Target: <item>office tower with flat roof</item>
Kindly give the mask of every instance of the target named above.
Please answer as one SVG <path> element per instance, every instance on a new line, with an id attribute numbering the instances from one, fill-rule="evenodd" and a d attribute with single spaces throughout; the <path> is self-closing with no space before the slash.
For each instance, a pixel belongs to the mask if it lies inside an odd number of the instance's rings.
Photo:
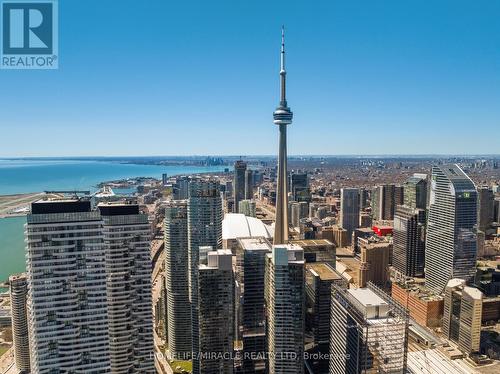
<path id="1" fill-rule="evenodd" d="M 359 202 L 359 189 L 355 188 L 341 188 L 341 199 L 340 222 L 340 226 L 346 230 L 349 243 L 350 243 L 353 231 L 359 227 L 359 217 L 360 213 Z"/>
<path id="2" fill-rule="evenodd" d="M 187 200 L 180 200 L 178 201 L 172 201 L 167 204 L 165 210 L 164 232 L 165 238 L 165 268 L 167 303 L 167 324 L 169 347 L 171 357 L 181 360 L 189 359 L 192 347 L 191 336 L 191 309 L 189 301 L 188 268 L 188 204 Z"/>
<path id="3" fill-rule="evenodd" d="M 404 203 L 404 186 L 399 185 L 395 185 L 394 190 L 394 210 L 397 205 L 403 205 Z"/>
<path id="4" fill-rule="evenodd" d="M 330 345 L 330 374 L 386 373 L 406 373 L 407 361 L 408 329 L 408 315 L 405 309 L 395 302 L 382 291 L 370 284 L 365 288 L 352 288 L 348 289 L 336 284 L 332 285 L 331 308 Z"/>
<path id="5" fill-rule="evenodd" d="M 98 211 L 92 211 L 90 201 L 72 200 L 40 201 L 32 203 L 25 231 L 27 247 L 28 311 L 31 358 L 31 369 L 34 374 L 79 372 L 91 374 L 108 373 L 110 369 L 106 282 L 106 261 L 102 219 Z"/>
<path id="6" fill-rule="evenodd" d="M 497 199 L 497 197 L 494 201 L 494 222 L 499 223 L 500 223 L 500 199 Z"/>
<path id="7" fill-rule="evenodd" d="M 246 187 L 246 179 L 247 163 L 241 160 L 235 161 L 234 168 L 233 190 L 234 202 L 234 213 L 238 213 L 239 203 L 242 199 L 243 201 L 246 197 L 245 193 Z"/>
<path id="8" fill-rule="evenodd" d="M 285 58 L 285 49 L 284 28 L 282 28 L 280 80 L 280 102 L 273 114 L 274 122 L 279 128 L 279 143 L 278 166 L 277 184 L 276 193 L 276 217 L 274 239 L 274 244 L 282 244 L 288 242 L 288 184 L 287 180 L 288 176 L 287 165 L 287 126 L 292 123 L 293 114 L 288 105 L 286 98 L 286 81 Z"/>
<path id="9" fill-rule="evenodd" d="M 389 281 L 389 275 L 390 255 L 392 251 L 392 243 L 374 236 L 366 238 L 358 237 L 358 246 L 360 253 L 360 263 L 358 271 L 358 279 L 359 287 L 366 287 L 367 282 L 371 282 L 379 286 L 386 286 Z"/>
<path id="10" fill-rule="evenodd" d="M 290 190 L 292 194 L 292 201 L 301 201 L 310 202 L 311 198 L 308 177 L 307 173 L 292 173 L 290 176 Z"/>
<path id="11" fill-rule="evenodd" d="M 208 252 L 206 262 L 198 265 L 199 315 L 199 362 L 200 372 L 204 374 L 229 374 L 233 373 L 234 292 L 234 279 L 232 267 L 232 254 L 230 250 L 220 250 Z"/>
<path id="12" fill-rule="evenodd" d="M 464 280 L 460 279 L 451 279 L 445 288 L 443 322 L 443 334 L 450 340 L 457 344 L 460 350 L 467 354 L 479 352 L 480 348 L 483 294 L 479 289 L 466 286 Z"/>
<path id="13" fill-rule="evenodd" d="M 253 171 L 249 169 L 248 168 L 245 172 L 245 199 L 249 200 L 253 199 L 253 192 L 254 182 Z"/>
<path id="14" fill-rule="evenodd" d="M 396 186 L 392 184 L 388 184 L 375 187 L 372 192 L 372 214 L 376 220 L 392 220 L 394 216 L 396 197 Z"/>
<path id="15" fill-rule="evenodd" d="M 306 297 L 306 329 L 307 333 L 312 335 L 314 345 L 313 352 L 318 352 L 322 354 L 325 359 L 319 359 L 317 368 L 318 372 L 328 372 L 328 361 L 330 334 L 331 284 L 347 285 L 342 276 L 334 270 L 332 266 L 324 262 L 306 263 L 305 287 Z"/>
<path id="16" fill-rule="evenodd" d="M 28 286 L 26 274 L 17 274 L 9 277 L 10 295 L 12 336 L 13 340 L 15 364 L 20 373 L 30 373 L 30 352 L 28 328 L 27 304 Z"/>
<path id="17" fill-rule="evenodd" d="M 475 185 L 458 165 L 441 165 L 432 167 L 429 214 L 427 225 L 425 252 L 426 286 L 436 292 L 443 292 L 446 285 L 450 279 L 457 278 L 468 280 L 473 278 L 475 270 L 477 246 L 477 193 Z"/>
<path id="18" fill-rule="evenodd" d="M 110 347 L 109 352 L 112 373 L 120 374 L 141 373 L 156 373 L 154 361 L 152 301 L 150 238 L 150 227 L 147 214 L 140 213 L 138 204 L 115 202 L 111 203 L 100 203 L 98 207 L 103 223 L 103 235 L 106 257 L 106 273 L 108 316 L 108 326 Z"/>
<path id="19" fill-rule="evenodd" d="M 393 235 L 393 255 L 392 264 L 395 270 L 405 277 L 419 277 L 424 275 L 424 265 L 425 259 L 424 255 L 425 243 L 425 227 L 426 217 L 425 210 L 414 208 L 404 205 L 399 205 L 396 209 L 394 220 Z"/>
<path id="20" fill-rule="evenodd" d="M 304 252 L 301 247 L 291 244 L 280 244 L 272 246 L 272 253 L 266 255 L 265 291 L 266 311 L 266 322 L 267 352 L 268 356 L 267 369 L 269 373 L 304 373 L 304 343 L 305 299 L 304 295 L 305 269 Z"/>
<path id="21" fill-rule="evenodd" d="M 359 204 L 361 209 L 364 209 L 368 207 L 368 203 L 369 193 L 367 189 L 365 188 L 361 188 L 359 198 L 360 196 Z"/>
<path id="22" fill-rule="evenodd" d="M 198 267 L 200 263 L 200 247 L 222 248 L 222 202 L 219 182 L 212 179 L 197 178 L 192 180 L 189 185 L 188 214 L 188 245 L 189 287 L 191 307 L 192 344 L 193 364 L 193 374 L 200 373 L 198 356 L 199 350 L 198 297 Z"/>
<path id="23" fill-rule="evenodd" d="M 239 323 L 237 327 L 239 336 L 243 345 L 243 361 L 242 365 L 243 373 L 250 373 L 263 372 L 265 369 L 265 342 L 266 338 L 265 329 L 265 300 L 264 295 L 265 261 L 267 254 L 271 253 L 271 246 L 267 239 L 263 237 L 256 237 L 254 238 L 242 238 L 238 239 L 237 261 L 238 269 L 236 278 L 240 289 L 240 301 L 237 306 L 238 319 Z"/>
<path id="24" fill-rule="evenodd" d="M 487 186 L 483 186 L 478 188 L 478 229 L 483 232 L 486 232 L 491 226 L 494 220 L 494 194 L 492 188 Z"/>
<path id="25" fill-rule="evenodd" d="M 425 211 L 427 204 L 427 193 L 428 187 L 426 174 L 415 174 L 406 180 L 403 187 L 404 189 L 404 205 L 405 205 L 411 208 L 424 209 Z"/>

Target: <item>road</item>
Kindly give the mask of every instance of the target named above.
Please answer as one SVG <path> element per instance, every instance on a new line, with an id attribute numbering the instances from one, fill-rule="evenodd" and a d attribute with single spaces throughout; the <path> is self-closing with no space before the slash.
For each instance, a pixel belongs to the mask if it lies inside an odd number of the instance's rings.
<path id="1" fill-rule="evenodd" d="M 160 296 L 161 286 L 159 276 L 164 267 L 165 256 L 164 247 L 164 240 L 157 236 L 151 243 L 151 255 L 153 268 L 152 277 L 152 293 L 153 305 L 155 305 Z M 164 355 L 159 346 L 164 346 L 165 343 L 158 337 L 155 327 L 154 332 L 155 360 L 155 366 L 159 374 L 174 374 Z M 155 313 L 155 308 L 153 308 L 153 313 Z"/>
<path id="2" fill-rule="evenodd" d="M 11 348 L 0 357 L 0 374 L 5 374 L 9 373 L 9 374 L 13 371 L 12 369 L 14 365 L 14 350 L 12 346 Z"/>

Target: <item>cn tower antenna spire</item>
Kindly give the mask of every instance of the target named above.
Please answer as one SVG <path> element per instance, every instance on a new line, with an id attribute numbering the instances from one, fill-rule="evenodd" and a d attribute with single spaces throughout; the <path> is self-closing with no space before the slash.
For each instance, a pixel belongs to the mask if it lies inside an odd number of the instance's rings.
<path id="1" fill-rule="evenodd" d="M 279 126 L 279 145 L 277 186 L 276 193 L 276 214 L 274 236 L 273 244 L 286 244 L 289 238 L 288 217 L 288 185 L 287 180 L 288 176 L 287 169 L 287 126 L 292 123 L 293 114 L 287 104 L 286 95 L 286 81 L 285 58 L 285 39 L 284 26 L 282 26 L 280 64 L 280 102 L 273 114 L 275 124 Z"/>
<path id="2" fill-rule="evenodd" d="M 282 31 L 281 51 L 280 58 L 281 56 L 280 73 L 280 94 L 281 92 L 280 99 L 282 105 L 286 106 L 286 80 L 285 59 L 285 29 L 283 24 L 282 27 Z"/>

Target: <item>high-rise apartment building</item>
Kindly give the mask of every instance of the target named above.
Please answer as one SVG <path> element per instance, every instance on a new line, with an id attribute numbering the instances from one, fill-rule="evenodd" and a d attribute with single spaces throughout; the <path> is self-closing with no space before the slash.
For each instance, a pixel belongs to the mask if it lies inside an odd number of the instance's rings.
<path id="1" fill-rule="evenodd" d="M 480 345 L 483 295 L 479 289 L 466 286 L 464 280 L 460 279 L 451 279 L 448 283 L 445 289 L 443 321 L 443 334 L 450 340 L 456 343 L 461 351 L 467 353 L 479 353 Z"/>
<path id="2" fill-rule="evenodd" d="M 266 256 L 265 290 L 266 310 L 266 327 L 268 362 L 268 373 L 304 373 L 304 335 L 305 305 L 304 291 L 305 269 L 304 252 L 302 248 L 296 245 L 288 244 L 273 245 L 272 252 Z"/>
<path id="3" fill-rule="evenodd" d="M 244 238 L 238 239 L 237 262 L 238 266 L 237 281 L 240 288 L 240 301 L 237 305 L 238 323 L 237 330 L 243 345 L 243 360 L 242 367 L 244 373 L 249 373 L 263 372 L 265 369 L 265 342 L 266 338 L 265 329 L 265 300 L 264 295 L 265 261 L 267 254 L 271 253 L 271 246 L 265 237 L 256 237 L 254 238 Z"/>
<path id="4" fill-rule="evenodd" d="M 242 199 L 243 201 L 246 197 L 245 191 L 246 189 L 246 179 L 247 163 L 241 160 L 237 160 L 234 165 L 234 180 L 233 184 L 234 200 L 234 212 L 238 214 L 239 203 Z"/>
<path id="5" fill-rule="evenodd" d="M 405 309 L 371 284 L 366 288 L 347 288 L 334 284 L 332 288 L 331 307 L 330 356 L 330 374 L 386 373 L 405 373 L 407 364 L 407 345 L 408 315 Z"/>
<path id="6" fill-rule="evenodd" d="M 44 200 L 33 203 L 27 219 L 26 233 L 27 247 L 28 307 L 32 374 L 71 373 L 154 373 L 153 331 L 151 285 L 150 230 L 147 215 L 141 214 L 138 205 L 118 202 L 99 204 L 97 210 L 92 210 L 90 201 L 75 199 L 61 200 Z"/>
<path id="7" fill-rule="evenodd" d="M 190 177 L 188 176 L 180 176 L 175 178 L 175 181 L 173 185 L 173 189 L 172 196 L 174 200 L 184 200 L 188 198 L 189 188 Z"/>
<path id="8" fill-rule="evenodd" d="M 483 186 L 478 188 L 478 229 L 484 232 L 490 228 L 494 220 L 494 194 L 492 188 L 487 186 Z"/>
<path id="9" fill-rule="evenodd" d="M 424 269 L 425 229 L 426 215 L 425 210 L 414 208 L 404 205 L 399 205 L 396 209 L 394 220 L 393 237 L 393 253 L 392 266 L 402 275 L 408 277 L 416 277 L 424 275 Z"/>
<path id="10" fill-rule="evenodd" d="M 476 262 L 477 242 L 477 193 L 475 185 L 458 165 L 441 165 L 432 167 L 429 216 L 428 218 L 425 250 L 426 286 L 437 292 L 443 292 L 446 285 L 450 279 L 457 278 L 468 280 L 474 276 Z"/>
<path id="11" fill-rule="evenodd" d="M 14 349 L 15 364 L 20 373 L 24 374 L 30 372 L 30 352 L 28 328 L 27 303 L 28 286 L 26 274 L 17 274 L 9 277 L 12 330 L 12 334 Z"/>
<path id="12" fill-rule="evenodd" d="M 256 218 L 256 202 L 253 200 L 243 200 L 239 202 L 239 213 L 246 215 L 244 216 L 252 217 Z"/>
<path id="13" fill-rule="evenodd" d="M 340 222 L 340 226 L 347 231 L 348 242 L 350 243 L 353 231 L 359 227 L 359 217 L 360 213 L 359 202 L 359 197 L 360 193 L 358 188 L 341 188 L 341 199 Z"/>
<path id="14" fill-rule="evenodd" d="M 189 300 L 189 287 L 188 280 L 189 276 L 188 255 L 188 205 L 187 200 L 170 201 L 165 208 L 164 232 L 165 238 L 165 265 L 167 308 L 167 322 L 168 340 L 170 353 L 173 358 L 181 360 L 189 359 L 191 355 L 192 344 L 191 339 L 191 308 Z"/>
<path id="15" fill-rule="evenodd" d="M 229 374 L 233 373 L 234 294 L 234 280 L 232 266 L 232 254 L 230 250 L 208 251 L 206 262 L 198 265 L 199 315 L 199 361 L 200 373 L 207 374 Z"/>
<path id="16" fill-rule="evenodd" d="M 33 202 L 31 212 L 27 217 L 26 234 L 27 248 L 28 316 L 30 336 L 31 368 L 33 374 L 74 373 L 79 372 L 91 374 L 110 373 L 110 347 L 108 325 L 106 281 L 106 260 L 102 218 L 98 211 L 92 211 L 89 201 L 72 200 L 48 201 Z"/>
<path id="17" fill-rule="evenodd" d="M 406 180 L 403 187 L 404 189 L 404 205 L 405 205 L 411 208 L 424 209 L 425 211 L 427 204 L 427 193 L 428 187 L 426 174 L 415 174 Z"/>
<path id="18" fill-rule="evenodd" d="M 138 204 L 117 203 L 100 203 L 98 207 L 103 223 L 103 235 L 106 259 L 106 277 L 110 363 L 112 374 L 127 374 L 134 373 L 138 374 L 155 373 L 154 360 L 152 303 L 150 236 L 150 228 L 147 214 L 140 213 Z M 92 305 L 92 299 L 88 298 L 87 303 Z"/>
<path id="19" fill-rule="evenodd" d="M 193 374 L 200 374 L 199 359 L 199 352 L 198 293 L 198 267 L 200 263 L 200 247 L 222 248 L 222 202 L 219 182 L 215 180 L 199 178 L 191 181 L 189 187 L 188 212 L 188 242 L 189 248 L 188 252 L 189 264 L 189 285 L 191 308 L 192 343 L 193 365 Z"/>

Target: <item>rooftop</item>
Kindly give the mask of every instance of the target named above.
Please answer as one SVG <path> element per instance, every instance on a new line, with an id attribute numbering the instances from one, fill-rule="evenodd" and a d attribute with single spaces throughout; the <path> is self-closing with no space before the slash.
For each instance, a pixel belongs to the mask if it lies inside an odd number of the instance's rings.
<path id="1" fill-rule="evenodd" d="M 384 300 L 369 288 L 352 288 L 347 291 L 355 298 L 364 306 L 375 306 L 388 305 Z"/>
<path id="2" fill-rule="evenodd" d="M 342 279 L 342 276 L 335 271 L 332 267 L 325 263 L 309 263 L 305 265 L 307 266 L 306 267 L 309 271 L 315 275 L 319 276 L 321 280 L 338 280 Z"/>
<path id="3" fill-rule="evenodd" d="M 271 245 L 268 240 L 264 237 L 252 237 L 250 238 L 240 238 L 239 237 L 238 242 L 243 250 L 259 250 L 270 251 L 271 249 Z"/>
<path id="4" fill-rule="evenodd" d="M 48 199 L 44 200 L 40 200 L 36 201 L 31 204 L 31 214 L 46 214 L 65 213 L 84 212 L 88 212 L 91 210 L 91 206 L 90 201 L 86 200 L 74 199 Z"/>
<path id="5" fill-rule="evenodd" d="M 311 239 L 307 240 L 295 240 L 289 241 L 302 247 L 310 247 L 329 246 L 333 246 L 333 243 L 326 239 Z"/>

